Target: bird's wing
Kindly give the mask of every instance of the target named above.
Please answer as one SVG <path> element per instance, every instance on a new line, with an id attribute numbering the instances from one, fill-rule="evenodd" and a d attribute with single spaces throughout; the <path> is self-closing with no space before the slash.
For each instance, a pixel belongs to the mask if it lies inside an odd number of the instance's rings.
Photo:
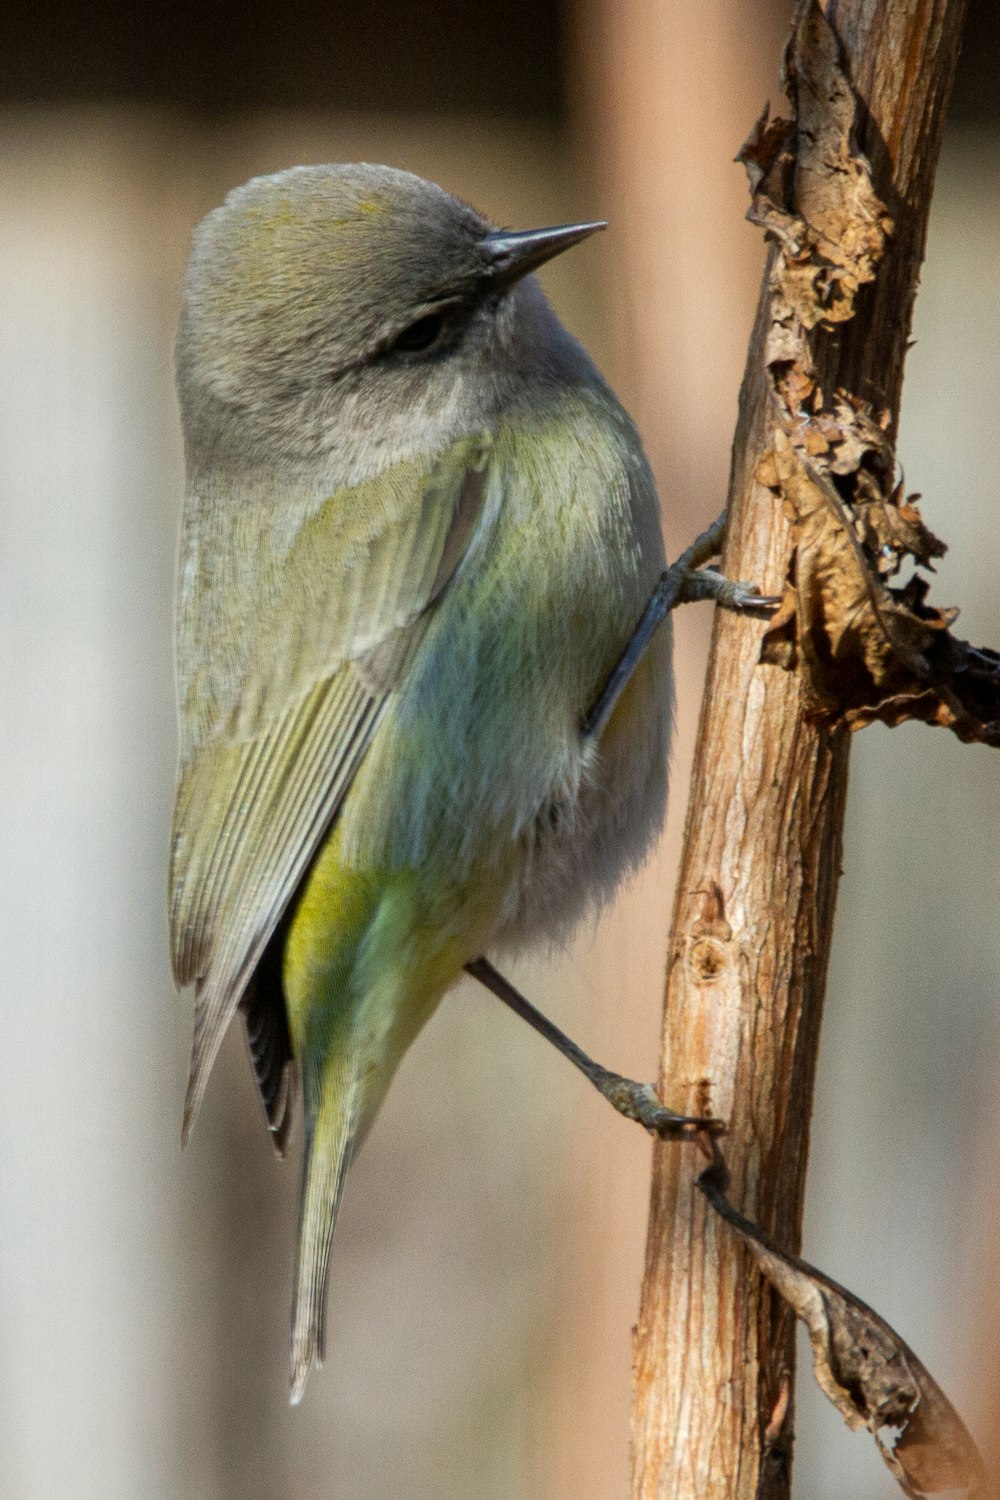
<path id="1" fill-rule="evenodd" d="M 174 813 L 170 881 L 170 923 L 175 980 L 196 985 L 195 1030 L 184 1130 L 189 1130 L 225 1029 L 247 991 L 262 955 L 361 763 L 386 703 L 418 646 L 428 612 L 467 553 L 483 512 L 488 478 L 488 439 L 462 440 L 432 459 L 409 460 L 309 508 L 308 517 L 295 525 L 295 494 L 270 495 L 267 505 L 189 497 L 185 512 L 178 611 L 178 672 L 181 701 L 181 761 Z"/>

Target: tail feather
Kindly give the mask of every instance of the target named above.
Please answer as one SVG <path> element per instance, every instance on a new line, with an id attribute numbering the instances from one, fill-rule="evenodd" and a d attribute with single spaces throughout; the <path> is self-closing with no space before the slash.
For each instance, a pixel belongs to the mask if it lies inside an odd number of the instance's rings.
<path id="1" fill-rule="evenodd" d="M 322 1364 L 325 1353 L 325 1308 L 331 1244 L 356 1130 L 355 1088 L 353 1084 L 340 1092 L 325 1087 L 317 1115 L 307 1122 L 291 1341 L 291 1404 L 296 1405 L 301 1401 L 312 1366 Z"/>
<path id="2" fill-rule="evenodd" d="M 294 1109 L 293 1064 L 284 997 L 279 983 L 272 983 L 267 972 L 259 971 L 240 1005 L 254 1075 L 274 1146 L 279 1156 L 284 1156 L 293 1120 Z"/>

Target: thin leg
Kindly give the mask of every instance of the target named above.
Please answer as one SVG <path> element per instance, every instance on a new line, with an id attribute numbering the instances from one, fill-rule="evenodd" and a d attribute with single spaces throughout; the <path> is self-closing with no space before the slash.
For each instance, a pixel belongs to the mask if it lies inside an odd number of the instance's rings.
<path id="1" fill-rule="evenodd" d="M 597 698 L 581 722 L 581 733 L 586 737 L 598 737 L 607 723 L 626 685 L 666 615 L 680 604 L 702 600 L 713 600 L 721 606 L 746 613 L 770 615 L 781 601 L 775 596 L 760 595 L 751 584 L 730 581 L 717 571 L 703 565 L 720 552 L 727 519 L 724 512 L 662 575 L 623 653 Z"/>
<path id="2" fill-rule="evenodd" d="M 609 1070 L 594 1061 L 553 1023 L 539 1011 L 486 959 L 481 957 L 466 965 L 467 971 L 554 1046 L 579 1069 L 619 1113 L 642 1124 L 645 1128 L 662 1139 L 689 1140 L 705 1135 L 714 1137 L 724 1132 L 724 1124 L 715 1118 L 683 1116 L 667 1109 L 660 1101 L 652 1085 L 635 1082 Z"/>

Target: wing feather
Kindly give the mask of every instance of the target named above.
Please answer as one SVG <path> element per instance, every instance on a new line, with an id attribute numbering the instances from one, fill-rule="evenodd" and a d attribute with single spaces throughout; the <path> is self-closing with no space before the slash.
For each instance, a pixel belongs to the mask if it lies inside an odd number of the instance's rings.
<path id="1" fill-rule="evenodd" d="M 485 507 L 486 445 L 481 438 L 463 441 L 433 462 L 404 465 L 392 478 L 390 503 L 364 485 L 335 495 L 305 520 L 279 568 L 266 539 L 279 533 L 264 509 L 259 534 L 246 536 L 246 507 L 227 535 L 216 512 L 209 527 L 195 505 L 185 518 L 178 634 L 178 664 L 182 695 L 182 760 L 174 814 L 170 908 L 173 964 L 178 984 L 196 983 L 195 1028 L 183 1135 L 190 1129 L 225 1030 L 247 993 L 265 949 L 362 762 L 393 688 L 401 679 L 422 637 L 428 610 L 465 556 Z M 281 587 L 261 600 L 229 599 L 267 576 L 281 577 Z M 226 549 L 237 545 L 252 553 L 258 567 L 226 569 Z M 205 534 L 211 535 L 212 555 L 205 560 Z"/>

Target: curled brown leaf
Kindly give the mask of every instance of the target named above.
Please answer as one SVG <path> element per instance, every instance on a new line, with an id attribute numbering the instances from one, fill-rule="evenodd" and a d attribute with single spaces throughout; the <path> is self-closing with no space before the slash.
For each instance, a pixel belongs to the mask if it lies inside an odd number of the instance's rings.
<path id="1" fill-rule="evenodd" d="M 905 1494 L 915 1498 L 965 1490 L 970 1500 L 997 1500 L 998 1493 L 969 1432 L 934 1378 L 901 1337 L 868 1305 L 813 1266 L 782 1249 L 773 1238 L 734 1208 L 726 1196 L 727 1173 L 716 1147 L 716 1161 L 697 1180 L 711 1206 L 740 1237 L 763 1274 L 807 1328 L 812 1349 L 814 1371 L 818 1384 L 852 1429 L 866 1428 L 872 1433 L 883 1458 Z"/>
<path id="2" fill-rule="evenodd" d="M 758 479 L 781 495 L 795 521 L 797 538 L 791 573 L 782 604 L 763 639 L 761 660 L 774 664 L 803 667 L 809 711 L 833 720 L 925 684 L 931 670 L 928 657 L 937 633 L 948 628 L 952 614 L 929 609 L 909 591 L 889 588 L 881 571 L 897 571 L 901 560 L 897 526 L 888 503 L 869 498 L 861 512 L 855 512 L 843 500 L 831 474 L 817 468 L 782 430 L 777 432 L 775 449 L 758 471 Z M 851 429 L 855 451 L 868 452 L 863 428 Z M 873 537 L 882 560 L 882 568 L 872 566 L 870 550 Z M 836 446 L 836 428 L 829 431 L 830 447 Z M 903 519 L 901 527 L 917 524 Z"/>
<path id="3" fill-rule="evenodd" d="M 757 468 L 757 480 L 780 496 L 794 525 L 795 542 L 781 607 L 763 640 L 762 661 L 802 672 L 808 710 L 832 727 L 856 729 L 877 719 L 893 725 L 909 717 L 948 727 L 963 739 L 1000 744 L 1000 663 L 994 653 L 975 649 L 949 633 L 957 611 L 930 606 L 922 579 L 897 588 L 888 582 L 910 567 L 929 568 L 945 551 L 897 480 L 891 417 L 846 390 L 825 390 L 821 373 L 829 331 L 857 315 L 859 293 L 877 276 L 894 226 L 874 188 L 870 166 L 855 142 L 857 99 L 845 73 L 835 30 L 816 0 L 805 0 L 785 60 L 786 87 L 794 110 L 791 122 L 762 115 L 740 153 L 751 183 L 750 219 L 761 225 L 776 244 L 769 269 L 770 324 L 764 346 L 775 416 L 772 450 Z"/>

